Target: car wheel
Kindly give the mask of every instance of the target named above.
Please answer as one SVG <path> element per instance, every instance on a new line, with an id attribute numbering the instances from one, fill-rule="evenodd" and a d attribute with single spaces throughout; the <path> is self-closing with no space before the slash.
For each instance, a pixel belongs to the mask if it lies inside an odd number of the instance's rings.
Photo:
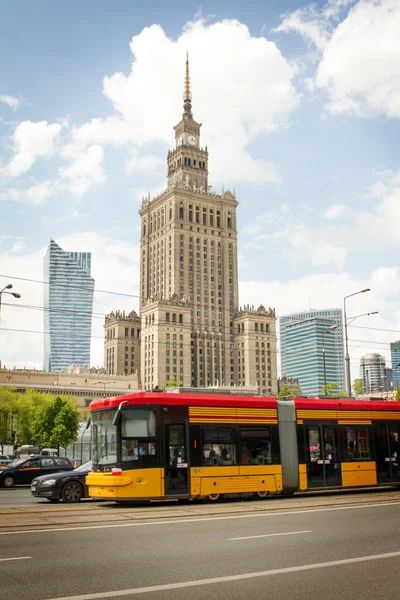
<path id="1" fill-rule="evenodd" d="M 67 503 L 73 503 L 80 502 L 83 496 L 83 487 L 79 482 L 75 481 L 70 481 L 72 482 L 68 482 L 63 486 L 61 494 L 62 500 Z"/>
<path id="2" fill-rule="evenodd" d="M 3 486 L 7 488 L 11 488 L 15 486 L 15 478 L 13 477 L 14 476 L 8 475 L 4 477 L 3 482 Z"/>

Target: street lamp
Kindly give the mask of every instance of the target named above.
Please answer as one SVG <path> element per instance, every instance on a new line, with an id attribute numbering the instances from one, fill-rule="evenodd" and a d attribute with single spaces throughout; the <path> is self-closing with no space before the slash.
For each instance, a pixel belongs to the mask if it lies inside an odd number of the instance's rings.
<path id="1" fill-rule="evenodd" d="M 106 381 L 108 382 L 94 382 L 94 385 L 102 385 L 105 387 L 103 388 L 104 398 L 106 395 L 105 391 L 106 389 L 106 385 L 108 384 L 112 384 L 117 382 L 115 381 L 110 381 L 112 382 Z"/>
<path id="2" fill-rule="evenodd" d="M 325 350 L 324 337 L 324 333 L 330 333 L 334 330 L 337 329 L 337 325 L 333 325 L 326 329 L 325 329 L 321 331 L 322 335 L 322 340 L 323 348 L 322 346 L 323 362 L 324 383 L 324 387 L 325 393 L 327 396 L 327 390 L 326 371 L 326 367 Z"/>
<path id="3" fill-rule="evenodd" d="M 346 392 L 348 397 L 351 397 L 351 382 L 350 363 L 350 359 L 348 349 L 348 340 L 347 327 L 346 304 L 346 299 L 353 296 L 370 291 L 370 288 L 366 288 L 362 290 L 344 297 L 344 319 L 345 339 L 345 343 L 346 353 L 345 357 L 346 367 Z M 358 317 L 354 317 L 353 320 L 356 318 Z"/>
<path id="4" fill-rule="evenodd" d="M 13 286 L 12 284 L 8 284 L 1 290 L 0 291 L 0 319 L 1 317 L 1 308 L 2 294 L 9 294 L 16 298 L 21 298 L 21 294 L 14 292 L 12 292 L 6 291 L 13 288 Z"/>

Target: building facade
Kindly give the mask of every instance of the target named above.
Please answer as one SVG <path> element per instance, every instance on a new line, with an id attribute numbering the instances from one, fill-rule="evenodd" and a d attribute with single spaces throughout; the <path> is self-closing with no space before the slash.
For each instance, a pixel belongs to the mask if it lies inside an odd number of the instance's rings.
<path id="1" fill-rule="evenodd" d="M 276 392 L 276 375 L 275 314 L 273 310 L 257 309 L 239 310 L 236 211 L 238 203 L 234 192 L 222 190 L 221 196 L 211 191 L 208 182 L 208 150 L 200 142 L 201 124 L 193 120 L 189 76 L 189 64 L 187 58 L 183 115 L 181 120 L 175 127 L 175 149 L 167 153 L 168 182 L 166 191 L 154 199 L 143 198 L 140 214 L 141 222 L 140 294 L 141 298 L 141 385 L 146 389 L 164 385 L 172 376 L 184 386 L 201 387 L 216 385 L 255 385 Z"/>
<path id="2" fill-rule="evenodd" d="M 44 370 L 56 372 L 66 370 L 71 363 L 84 366 L 90 366 L 91 327 L 93 304 L 94 280 L 90 275 L 91 263 L 91 253 L 66 252 L 51 238 L 44 260 L 44 332 Z"/>
<path id="3" fill-rule="evenodd" d="M 104 364 L 107 375 L 128 375 L 140 373 L 140 318 L 134 310 L 126 316 L 125 312 L 117 311 L 106 315 L 104 327 L 105 332 L 104 349 Z"/>
<path id="4" fill-rule="evenodd" d="M 392 369 L 386 368 L 386 364 L 385 357 L 377 353 L 369 353 L 361 357 L 360 362 L 360 379 L 362 379 L 364 392 L 367 394 L 371 394 L 380 392 L 391 391 L 392 387 Z"/>
<path id="5" fill-rule="evenodd" d="M 393 383 L 393 388 L 396 389 L 400 386 L 400 340 L 390 344 L 391 354 L 392 371 Z"/>
<path id="6" fill-rule="evenodd" d="M 298 379 L 303 395 L 320 395 L 325 383 L 336 383 L 340 391 L 345 389 L 344 353 L 343 344 L 343 318 L 341 309 L 326 309 L 324 310 L 311 310 L 306 312 L 287 315 L 280 318 L 280 337 L 281 369 L 282 377 Z"/>

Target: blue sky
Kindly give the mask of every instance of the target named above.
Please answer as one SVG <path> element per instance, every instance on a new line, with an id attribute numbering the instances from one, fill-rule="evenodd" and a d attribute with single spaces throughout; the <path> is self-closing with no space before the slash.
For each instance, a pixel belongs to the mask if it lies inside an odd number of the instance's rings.
<path id="1" fill-rule="evenodd" d="M 10 330 L 23 329 L 42 331 L 42 285 L 11 278 L 43 279 L 42 261 L 50 236 L 66 250 L 91 251 L 96 288 L 132 294 L 133 298 L 96 293 L 92 351 L 92 364 L 102 364 L 102 314 L 117 309 L 138 308 L 139 199 L 149 190 L 153 197 L 166 188 L 166 152 L 174 146 L 173 128 L 181 116 L 185 51 L 190 52 L 194 117 L 203 124 L 202 141 L 209 149 L 212 191 L 235 187 L 238 201 L 240 303 L 275 306 L 278 315 L 313 308 L 341 307 L 343 296 L 369 286 L 372 292 L 352 298 L 349 315 L 379 310 L 379 315 L 358 320 L 350 335 L 353 376 L 357 375 L 358 356 L 374 349 L 389 358 L 389 342 L 400 338 L 399 271 L 400 163 L 399 149 L 400 87 L 400 3 L 396 0 L 330 0 L 308 4 L 299 0 L 186 3 L 180 4 L 94 1 L 61 3 L 0 0 L 0 283 L 10 282 L 22 293 L 21 306 L 2 306 L 2 362 L 8 366 L 42 366 L 42 335 Z"/>

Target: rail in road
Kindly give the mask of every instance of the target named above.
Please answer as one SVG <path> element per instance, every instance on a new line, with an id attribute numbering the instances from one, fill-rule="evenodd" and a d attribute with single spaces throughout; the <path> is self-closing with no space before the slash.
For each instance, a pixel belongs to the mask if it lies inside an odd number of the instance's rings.
<path id="1" fill-rule="evenodd" d="M 368 491 L 343 492 L 316 494 L 298 495 L 288 498 L 275 497 L 260 501 L 249 500 L 243 501 L 223 501 L 217 504 L 160 502 L 143 505 L 133 504 L 122 505 L 104 502 L 85 502 L 73 505 L 60 503 L 53 505 L 41 502 L 35 505 L 8 507 L 0 507 L 0 532 L 49 529 L 54 528 L 87 527 L 111 524 L 160 520 L 166 521 L 178 518 L 218 517 L 254 513 L 282 512 L 307 509 L 314 510 L 328 506 L 339 510 L 341 506 L 386 504 L 400 502 L 400 489 L 380 490 L 375 489 Z"/>

